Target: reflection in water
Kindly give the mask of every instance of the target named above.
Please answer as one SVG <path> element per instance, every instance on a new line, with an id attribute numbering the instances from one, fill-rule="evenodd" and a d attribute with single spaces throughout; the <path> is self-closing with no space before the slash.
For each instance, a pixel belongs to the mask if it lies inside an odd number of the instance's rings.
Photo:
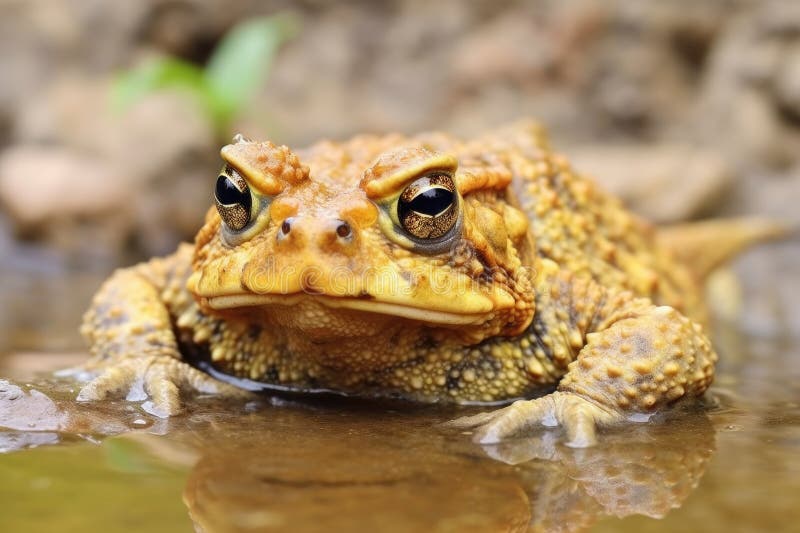
<path id="1" fill-rule="evenodd" d="M 136 442 L 137 453 L 171 467 L 183 465 L 188 472 L 183 498 L 195 527 L 201 531 L 322 530 L 441 531 L 581 531 L 603 516 L 645 515 L 659 518 L 680 505 L 697 484 L 715 450 L 715 431 L 705 413 L 689 413 L 660 424 L 636 425 L 607 432 L 596 447 L 581 450 L 564 447 L 556 430 L 481 448 L 467 436 L 439 426 L 456 414 L 452 409 L 336 400 L 297 403 L 264 398 L 247 402 L 200 398 L 189 415 L 166 421 L 154 421 L 123 401 L 90 408 L 72 403 L 63 383 L 45 383 L 47 395 L 5 383 L 5 401 L 0 401 L 0 425 L 17 427 L 15 432 L 0 433 L 0 441 L 6 449 L 39 446 L 77 435 L 127 434 L 103 444 L 113 448 L 120 439 Z M 36 421 L 38 431 L 24 431 L 25 417 Z"/>
<path id="2" fill-rule="evenodd" d="M 578 531 L 603 515 L 622 517 L 637 514 L 658 518 L 665 516 L 671 509 L 679 507 L 697 485 L 715 451 L 715 431 L 706 415 L 688 413 L 684 418 L 648 427 L 627 428 L 605 435 L 601 444 L 593 448 L 575 450 L 561 446 L 547 447 L 531 439 L 508 443 L 486 451 L 490 455 L 507 463 L 527 465 L 521 470 L 524 487 L 535 492 L 530 496 L 534 509 L 532 523 L 547 531 Z M 532 473 L 527 466 L 543 459 L 550 461 L 549 468 L 535 468 Z"/>
<path id="3" fill-rule="evenodd" d="M 689 414 L 680 420 L 648 427 L 637 426 L 607 434 L 599 447 L 575 450 L 558 444 L 552 433 L 541 438 L 521 439 L 483 449 L 487 456 L 500 461 L 488 461 L 463 435 L 444 435 L 424 424 L 410 436 L 406 417 L 391 415 L 380 431 L 374 422 L 362 426 L 349 416 L 335 417 L 318 425 L 296 425 L 295 411 L 278 413 L 275 431 L 250 433 L 234 442 L 226 437 L 207 439 L 198 447 L 200 458 L 190 474 L 184 496 L 193 519 L 203 531 L 225 531 L 280 526 L 307 531 L 334 529 L 386 529 L 390 523 L 398 530 L 428 530 L 435 527 L 455 531 L 495 531 L 504 530 L 581 531 L 604 515 L 621 517 L 636 513 L 659 518 L 682 503 L 697 484 L 715 450 L 713 426 L 704 414 Z M 283 432 L 288 425 L 296 429 L 288 436 Z"/>
<path id="4" fill-rule="evenodd" d="M 411 416 L 389 411 L 368 411 L 339 413 L 329 410 L 312 412 L 294 409 L 282 409 L 254 422 L 258 429 L 233 441 L 219 433 L 199 444 L 200 459 L 190 473 L 184 496 L 193 520 L 205 531 L 258 530 L 276 526 L 301 531 L 375 530 L 426 531 L 438 528 L 450 531 L 493 531 L 524 530 L 530 519 L 530 510 L 525 492 L 520 488 L 512 469 L 455 448 L 434 428 L 434 421 L 426 412 Z"/>

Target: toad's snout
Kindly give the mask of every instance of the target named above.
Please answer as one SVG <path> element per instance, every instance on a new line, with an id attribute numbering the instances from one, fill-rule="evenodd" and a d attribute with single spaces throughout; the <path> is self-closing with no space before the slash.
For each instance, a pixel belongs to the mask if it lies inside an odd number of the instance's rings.
<path id="1" fill-rule="evenodd" d="M 321 249 L 332 250 L 339 249 L 344 250 L 349 249 L 355 240 L 355 232 L 352 223 L 339 217 L 330 217 L 295 216 L 287 218 L 281 223 L 277 233 L 276 239 L 279 247 L 287 249 L 311 245 L 315 245 Z"/>

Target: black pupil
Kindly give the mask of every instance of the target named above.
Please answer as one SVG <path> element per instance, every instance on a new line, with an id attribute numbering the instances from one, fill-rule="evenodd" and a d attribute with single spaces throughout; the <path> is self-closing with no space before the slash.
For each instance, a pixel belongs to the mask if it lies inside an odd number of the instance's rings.
<path id="1" fill-rule="evenodd" d="M 438 215 L 452 205 L 453 201 L 453 193 L 445 188 L 437 187 L 432 187 L 423 191 L 406 205 L 407 209 L 412 210 L 424 215 L 433 216 Z"/>
<path id="2" fill-rule="evenodd" d="M 245 192 L 239 191 L 231 180 L 226 176 L 222 175 L 219 176 L 216 184 L 215 195 L 220 204 L 225 205 L 246 204 L 250 196 Z"/>

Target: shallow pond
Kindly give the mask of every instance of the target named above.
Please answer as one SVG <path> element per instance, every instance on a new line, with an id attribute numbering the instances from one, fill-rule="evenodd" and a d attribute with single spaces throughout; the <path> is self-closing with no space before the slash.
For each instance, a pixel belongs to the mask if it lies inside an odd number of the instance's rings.
<path id="1" fill-rule="evenodd" d="M 796 340 L 746 337 L 729 330 L 718 335 L 717 344 L 723 356 L 717 381 L 705 406 L 670 414 L 665 420 L 603 432 L 599 446 L 578 451 L 559 444 L 559 431 L 547 430 L 500 445 L 483 447 L 472 443 L 468 435 L 440 426 L 464 410 L 326 398 L 304 399 L 258 396 L 236 401 L 202 397 L 191 400 L 188 414 L 167 421 L 156 419 L 126 401 L 84 406 L 73 403 L 74 384 L 51 377 L 50 370 L 78 363 L 86 354 L 13 351 L 0 359 L 0 392 L 0 459 L 0 531 L 453 531 L 799 531 L 800 515 L 800 348 Z"/>

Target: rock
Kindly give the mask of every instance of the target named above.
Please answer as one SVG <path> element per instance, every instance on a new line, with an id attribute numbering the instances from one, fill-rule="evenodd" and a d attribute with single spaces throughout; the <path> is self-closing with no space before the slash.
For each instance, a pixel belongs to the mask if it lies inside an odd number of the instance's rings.
<path id="1" fill-rule="evenodd" d="M 728 111 L 723 123 L 736 135 L 732 135 L 724 142 L 724 146 L 733 160 L 749 166 L 764 166 L 772 168 L 782 168 L 788 166 L 798 155 L 786 143 L 786 128 L 780 121 L 774 105 L 767 92 L 748 87 L 739 91 L 732 101 L 728 102 L 736 112 Z M 722 108 L 720 113 L 727 113 Z"/>
<path id="2" fill-rule="evenodd" d="M 213 151 L 215 141 L 210 125 L 199 108 L 199 103 L 184 93 L 173 91 L 155 92 L 143 98 L 129 109 L 117 112 L 112 107 L 111 97 L 113 86 L 110 76 L 97 78 L 66 75 L 55 81 L 40 97 L 41 105 L 29 107 L 19 117 L 17 132 L 18 141 L 29 143 L 53 143 L 93 153 L 124 170 L 129 179 L 146 182 L 155 175 L 176 164 L 176 160 L 182 164 L 191 163 L 197 152 Z"/>
<path id="3" fill-rule="evenodd" d="M 749 176 L 740 183 L 740 191 L 737 195 L 737 212 L 762 213 L 794 230 L 786 238 L 752 248 L 738 258 L 733 266 L 742 283 L 744 305 L 737 323 L 741 330 L 759 336 L 772 337 L 791 336 L 800 339 L 800 278 L 797 274 L 797 266 L 800 262 L 800 212 L 796 202 L 800 195 L 800 163 L 792 169 L 776 174 L 756 174 Z"/>
<path id="4" fill-rule="evenodd" d="M 782 64 L 775 79 L 774 90 L 774 96 L 782 110 L 789 115 L 789 118 L 796 121 L 800 121 L 800 42 L 792 48 L 790 53 L 785 54 Z"/>
<path id="5" fill-rule="evenodd" d="M 130 183 L 111 166 L 99 159 L 62 148 L 29 145 L 11 148 L 0 154 L 0 201 L 19 229 L 26 230 L 69 218 L 99 216 L 123 209 L 131 194 Z"/>
<path id="6" fill-rule="evenodd" d="M 88 265 L 106 265 L 115 263 L 123 253 L 135 219 L 130 200 L 133 191 L 131 182 L 118 172 L 116 168 L 96 157 L 58 147 L 28 145 L 14 147 L 0 154 L 0 203 L 15 234 L 30 240 L 44 242 L 75 264 Z"/>
<path id="7" fill-rule="evenodd" d="M 564 150 L 575 168 L 593 178 L 608 191 L 622 198 L 624 202 L 637 212 L 656 222 L 662 223 L 675 222 L 696 217 L 712 210 L 720 196 L 730 187 L 733 181 L 733 175 L 723 159 L 714 152 L 679 144 L 652 145 L 594 145 Z"/>
<path id="8" fill-rule="evenodd" d="M 557 66 L 556 61 L 560 42 L 541 28 L 537 21 L 523 9 L 515 9 L 499 15 L 464 38 L 460 44 L 455 48 L 452 60 L 453 76 L 457 83 L 466 87 L 502 80 L 517 82 L 542 82 Z M 527 46 L 519 46 L 523 41 Z"/>
<path id="9" fill-rule="evenodd" d="M 7 205 L 18 227 L 33 235 L 45 227 L 67 215 L 92 222 L 79 227 L 70 226 L 76 233 L 73 238 L 58 238 L 61 248 L 83 254 L 80 242 L 88 241 L 97 228 L 111 226 L 119 233 L 102 240 L 118 251 L 134 236 L 134 242 L 144 255 L 162 254 L 171 251 L 179 241 L 192 237 L 210 203 L 213 178 L 220 163 L 217 154 L 218 146 L 210 125 L 196 101 L 179 93 L 163 91 L 152 94 L 122 113 L 114 113 L 110 103 L 111 83 L 109 78 L 94 79 L 77 76 L 65 76 L 47 91 L 40 105 L 21 113 L 16 135 L 28 144 L 45 143 L 63 148 L 44 148 L 16 147 L 10 151 L 10 169 L 2 170 L 6 186 L 0 185 L 0 201 Z M 34 175 L 34 185 L 45 191 L 36 193 L 34 207 L 23 205 L 31 199 L 15 198 L 11 175 L 30 175 L 44 164 L 49 165 L 47 172 Z M 52 232 L 40 231 L 38 237 L 53 241 Z"/>
<path id="10" fill-rule="evenodd" d="M 800 12 L 796 3 L 783 1 L 748 3 L 734 13 L 716 43 L 698 95 L 692 121 L 686 128 L 694 131 L 695 137 L 719 148 L 738 169 L 755 172 L 772 171 L 788 168 L 799 160 L 800 148 L 798 133 L 800 101 L 800 38 L 796 29 Z"/>
<path id="11" fill-rule="evenodd" d="M 0 454 L 22 449 L 60 442 L 63 434 L 95 441 L 98 437 L 114 435 L 138 429 L 158 430 L 149 417 L 136 410 L 127 409 L 123 402 L 99 402 L 88 404 L 75 401 L 75 388 L 79 383 L 66 380 L 59 381 L 41 380 L 22 386 L 8 380 L 0 379 Z"/>
<path id="12" fill-rule="evenodd" d="M 212 203 L 213 185 L 222 162 L 218 154 L 220 142 L 228 142 L 216 138 L 208 121 L 200 111 L 196 102 L 178 93 L 163 92 L 147 97 L 108 127 L 117 131 L 114 139 L 107 148 L 109 160 L 118 168 L 124 168 L 135 180 L 135 232 L 137 245 L 147 255 L 171 253 L 179 241 L 192 238 L 201 224 L 207 209 Z"/>
<path id="13" fill-rule="evenodd" d="M 768 0 L 763 2 L 759 2 L 759 8 L 756 19 L 759 28 L 763 33 L 773 35 L 796 35 L 800 29 L 800 4 L 793 0 Z"/>
<path id="14" fill-rule="evenodd" d="M 155 0 L 146 0 L 115 5 L 87 0 L 66 3 L 55 0 L 39 0 L 34 4 L 23 2 L 0 2 L 0 66 L 4 81 L 0 86 L 0 116 L 6 111 L 12 116 L 41 104 L 41 88 L 50 86 L 59 76 L 71 71 L 96 74 L 117 67 L 128 58 L 140 36 L 141 28 L 149 19 L 149 12 L 157 8 Z"/>
<path id="15" fill-rule="evenodd" d="M 34 389 L 27 391 L 16 385 L 6 380 L 0 380 L 0 427 L 21 431 L 58 431 L 66 425 L 67 415 L 60 410 L 54 401 L 44 394 Z"/>

